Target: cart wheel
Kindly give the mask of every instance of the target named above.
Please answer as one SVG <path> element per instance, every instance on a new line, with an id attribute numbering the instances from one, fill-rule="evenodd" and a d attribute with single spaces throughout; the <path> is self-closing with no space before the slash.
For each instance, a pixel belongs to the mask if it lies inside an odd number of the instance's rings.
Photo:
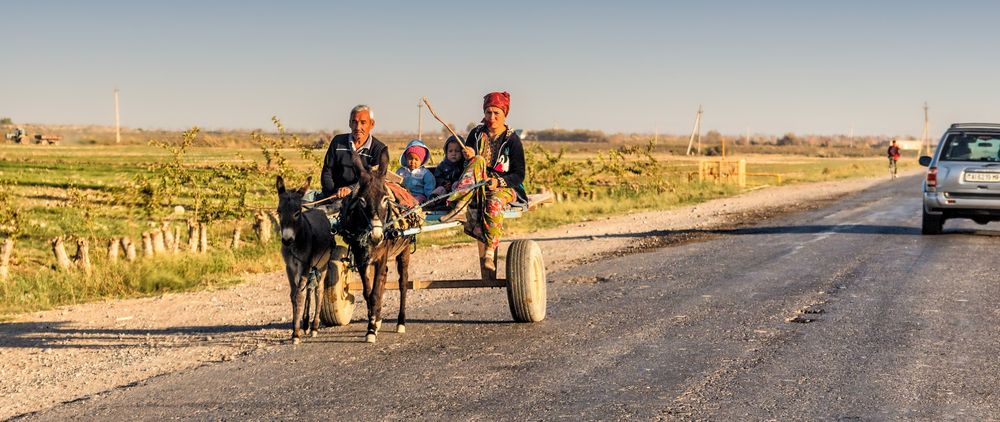
<path id="1" fill-rule="evenodd" d="M 343 247 L 336 247 L 332 255 L 325 287 L 325 291 L 320 314 L 321 322 L 327 326 L 342 326 L 350 323 L 354 310 L 354 296 L 350 294 L 348 289 L 350 279 L 353 275 L 348 264 L 343 260 L 348 251 Z"/>
<path id="2" fill-rule="evenodd" d="M 547 295 L 546 290 L 546 275 L 541 250 L 536 242 L 529 240 L 514 240 L 508 249 L 506 260 L 506 277 L 508 302 L 513 319 L 518 322 L 537 322 L 543 320 L 545 316 Z"/>

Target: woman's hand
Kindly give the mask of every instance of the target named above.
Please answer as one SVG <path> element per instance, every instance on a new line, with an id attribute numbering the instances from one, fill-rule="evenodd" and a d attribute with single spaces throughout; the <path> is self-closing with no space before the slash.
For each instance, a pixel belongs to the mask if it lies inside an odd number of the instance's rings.
<path id="1" fill-rule="evenodd" d="M 464 158 L 468 160 L 475 156 L 475 152 L 473 148 L 466 146 L 463 149 L 463 154 Z"/>

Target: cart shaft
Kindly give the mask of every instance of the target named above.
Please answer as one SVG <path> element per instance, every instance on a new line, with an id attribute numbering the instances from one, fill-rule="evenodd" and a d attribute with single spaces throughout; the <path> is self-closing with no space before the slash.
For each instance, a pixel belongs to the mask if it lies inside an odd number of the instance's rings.
<path id="1" fill-rule="evenodd" d="M 499 279 L 491 281 L 485 281 L 481 279 L 456 279 L 454 280 L 410 280 L 407 284 L 407 289 L 413 290 L 422 289 L 457 288 L 499 288 L 506 287 L 506 279 Z M 386 281 L 385 290 L 398 290 L 399 286 L 398 282 L 394 281 Z M 349 286 L 350 290 L 355 291 L 363 290 L 363 286 L 361 282 L 352 282 Z"/>

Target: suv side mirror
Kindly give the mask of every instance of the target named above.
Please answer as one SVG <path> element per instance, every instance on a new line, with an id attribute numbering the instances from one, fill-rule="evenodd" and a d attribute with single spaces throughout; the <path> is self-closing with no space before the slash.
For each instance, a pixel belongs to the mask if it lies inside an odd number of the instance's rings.
<path id="1" fill-rule="evenodd" d="M 921 156 L 918 161 L 920 165 L 924 167 L 928 167 L 932 161 L 932 157 L 928 156 Z"/>

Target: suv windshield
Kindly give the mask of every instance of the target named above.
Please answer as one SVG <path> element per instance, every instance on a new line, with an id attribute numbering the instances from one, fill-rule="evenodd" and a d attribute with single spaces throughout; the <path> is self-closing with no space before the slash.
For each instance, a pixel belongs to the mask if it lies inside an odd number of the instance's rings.
<path id="1" fill-rule="evenodd" d="M 1000 161 L 1000 134 L 978 134 L 956 133 L 948 136 L 942 149 L 939 161 L 984 161 L 995 162 Z"/>

